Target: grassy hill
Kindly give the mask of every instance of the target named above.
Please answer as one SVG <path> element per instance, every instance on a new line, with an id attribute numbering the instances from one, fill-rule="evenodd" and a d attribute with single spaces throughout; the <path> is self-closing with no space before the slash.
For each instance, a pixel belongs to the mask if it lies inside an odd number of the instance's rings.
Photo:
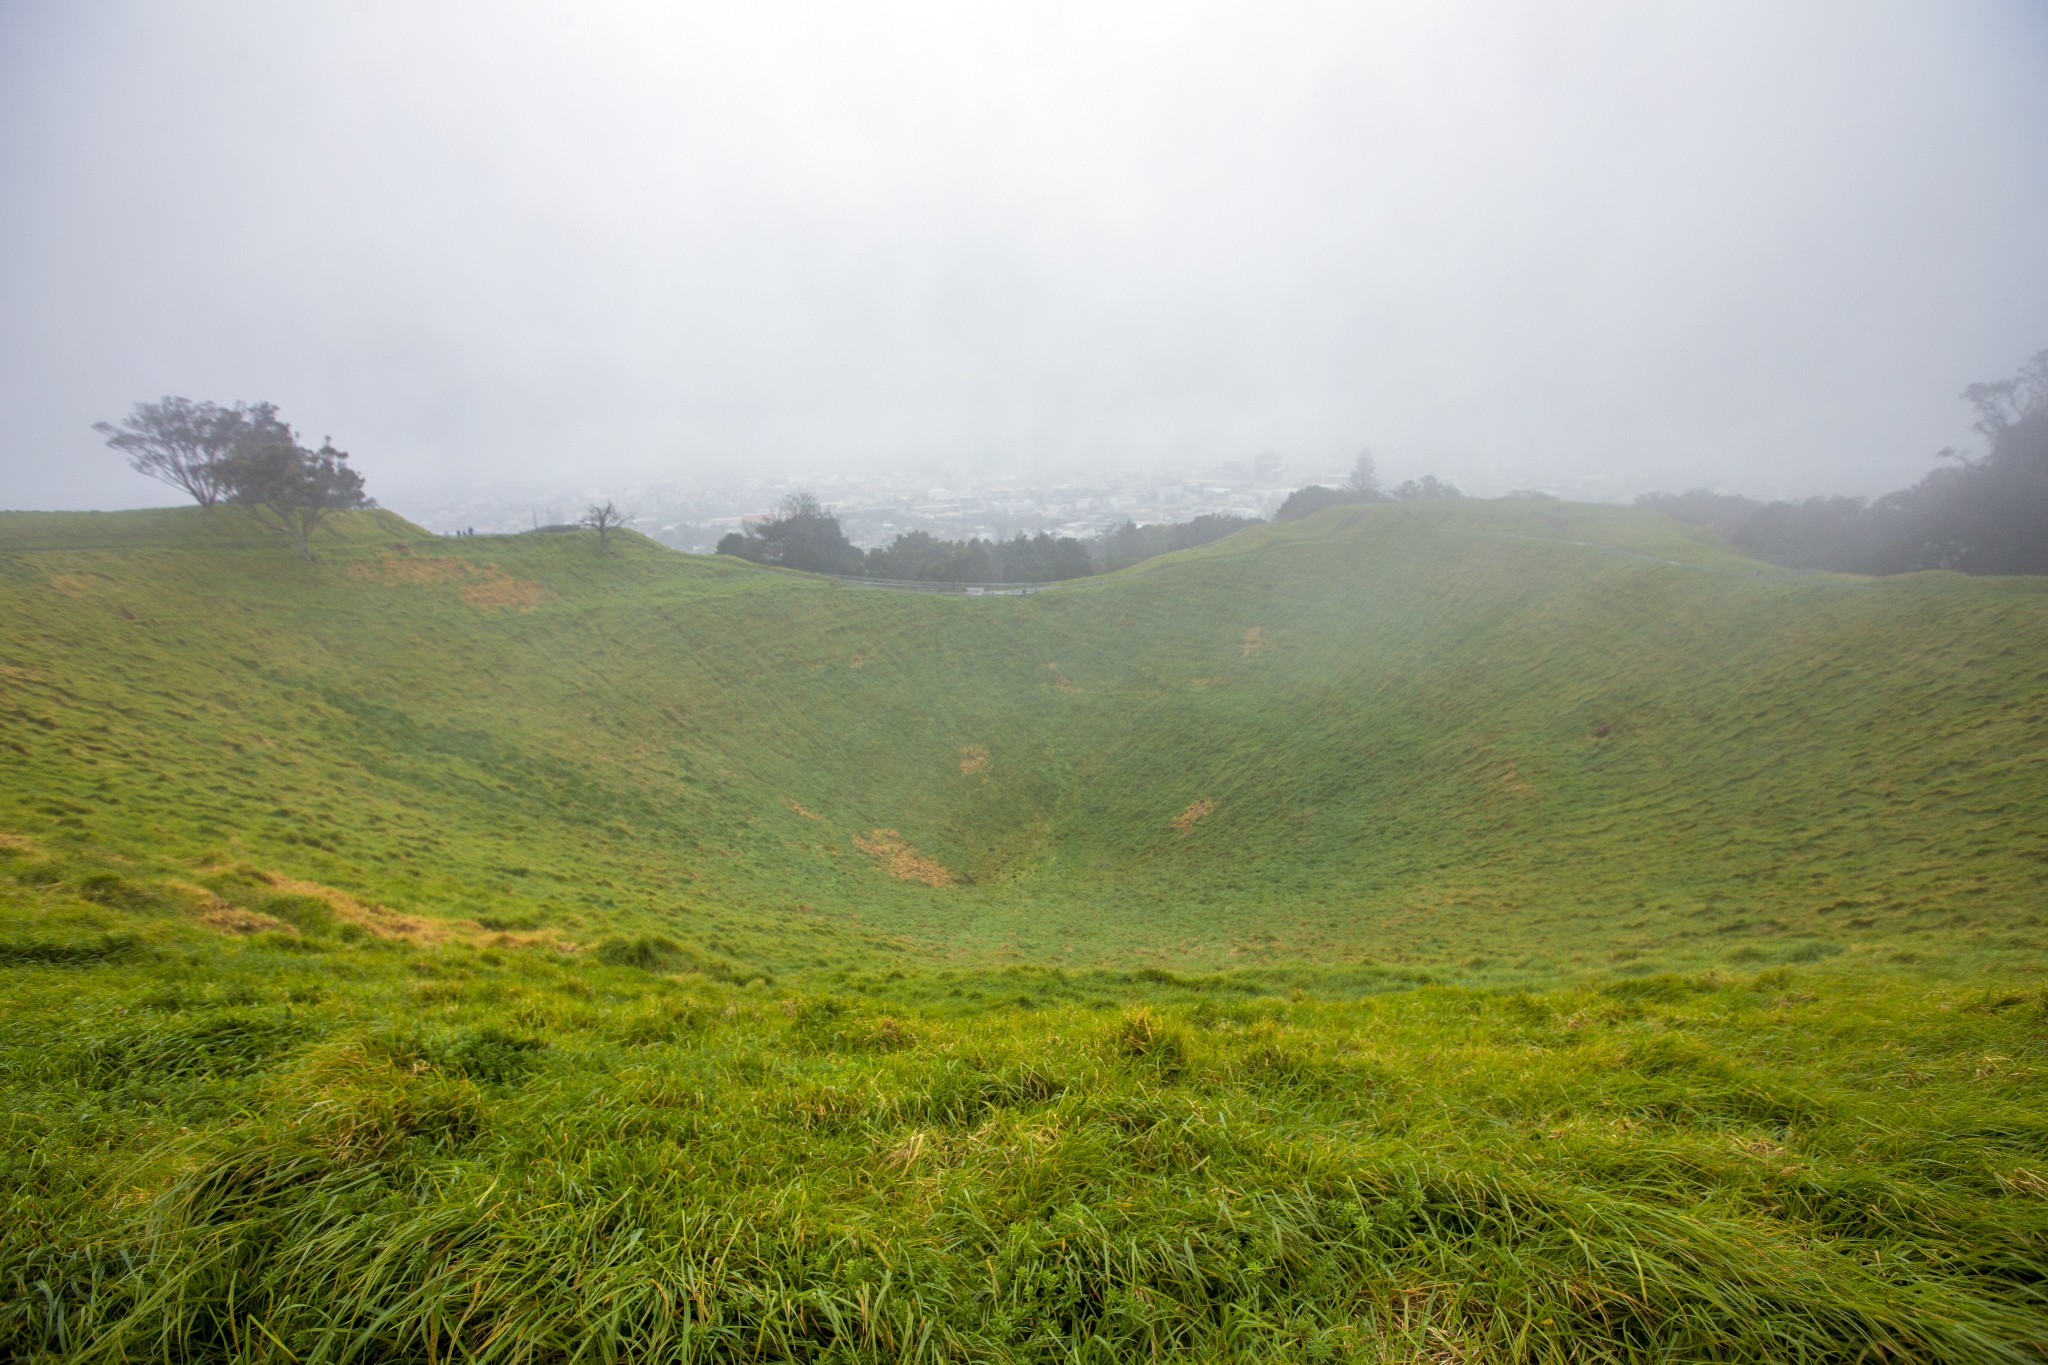
<path id="1" fill-rule="evenodd" d="M 853 944 L 921 957 L 1203 968 L 1298 960 L 1420 965 L 1529 981 L 1620 965 L 1688 967 L 1845 951 L 1946 957 L 2040 945 L 2048 840 L 2048 590 L 2040 580 L 1751 576 L 1755 568 L 1665 520 L 1627 509 L 1458 503 L 1341 510 L 1037 597 L 980 599 L 869 592 L 637 543 L 603 561 L 580 535 L 436 540 L 383 513 L 350 521 L 317 565 L 292 564 L 238 520 L 189 512 L 0 518 L 0 606 L 9 618 L 0 730 L 21 775 L 0 797 L 0 829 L 85 841 L 193 877 L 212 859 L 321 883 L 404 914 L 476 919 L 588 938 L 628 926 L 770 974 L 842 962 Z"/>
<path id="2" fill-rule="evenodd" d="M 1409 1359 L 2036 1359 L 2048 1341 L 2048 994 L 2048 580 L 1788 575 L 1648 513 L 1543 502 L 1346 507 L 1028 598 L 895 595 L 627 542 L 607 559 L 581 534 L 437 539 L 384 512 L 344 518 L 311 565 L 226 513 L 0 514 L 0 1089 L 0 1355 L 111 1359 Z"/>

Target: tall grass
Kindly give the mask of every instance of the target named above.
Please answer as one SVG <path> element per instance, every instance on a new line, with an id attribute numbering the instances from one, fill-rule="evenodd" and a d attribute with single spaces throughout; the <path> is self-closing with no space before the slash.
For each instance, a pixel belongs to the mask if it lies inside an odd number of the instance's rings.
<path id="1" fill-rule="evenodd" d="M 1430 985 L 1368 995 L 1234 980 L 1079 979 L 1074 1003 L 969 1005 L 951 993 L 967 977 L 903 974 L 879 989 L 794 995 L 533 952 L 444 947 L 406 961 L 375 945 L 283 954 L 253 942 L 124 965 L 15 967 L 1 1053 L 8 1112 L 0 1352 L 84 1360 L 1122 1360 L 1137 1357 L 1368 1360 L 2030 1360 L 2048 1345 L 2048 1129 L 2040 1070 L 2048 1027 L 2041 994 L 1782 968 L 1746 977 L 1659 978 L 1526 994 Z"/>

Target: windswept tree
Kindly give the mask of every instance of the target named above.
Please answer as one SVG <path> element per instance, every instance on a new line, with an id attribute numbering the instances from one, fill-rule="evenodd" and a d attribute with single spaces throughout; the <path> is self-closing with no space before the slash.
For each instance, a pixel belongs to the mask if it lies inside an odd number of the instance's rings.
<path id="1" fill-rule="evenodd" d="M 284 533 L 306 561 L 316 560 L 310 544 L 311 534 L 335 511 L 370 506 L 361 475 L 348 465 L 349 454 L 334 447 L 329 437 L 317 451 L 300 447 L 290 427 L 276 418 L 274 405 L 262 404 L 253 409 L 230 450 L 218 463 L 220 484 L 224 497 L 265 525 Z"/>
<path id="2" fill-rule="evenodd" d="M 629 514 L 618 509 L 611 500 L 601 504 L 590 504 L 580 523 L 584 527 L 594 530 L 597 534 L 600 555 L 609 554 L 609 539 L 612 533 L 624 526 L 630 518 Z"/>
<path id="3" fill-rule="evenodd" d="M 92 429 L 106 438 L 106 444 L 126 455 L 135 471 L 185 491 L 202 507 L 211 510 L 223 495 L 222 466 L 239 433 L 250 425 L 252 410 L 240 404 L 228 409 L 208 401 L 196 403 L 182 397 L 167 396 L 154 403 L 137 403 L 132 413 L 119 424 L 97 422 Z M 274 415 L 274 407 L 259 404 L 257 410 Z"/>

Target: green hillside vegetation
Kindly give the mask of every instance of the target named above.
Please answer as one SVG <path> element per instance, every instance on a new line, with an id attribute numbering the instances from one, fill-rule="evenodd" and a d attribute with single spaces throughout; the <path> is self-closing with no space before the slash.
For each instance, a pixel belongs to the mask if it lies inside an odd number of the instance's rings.
<path id="1" fill-rule="evenodd" d="M 1364 1359 L 2037 1359 L 2048 1343 L 2048 994 L 2048 579 L 1797 574 L 1748 562 L 1708 534 L 1637 509 L 1468 501 L 1340 507 L 1026 598 L 896 594 L 588 535 L 435 538 L 384 512 L 337 513 L 311 564 L 232 513 L 0 514 L 0 1082 L 7 1090 L 0 1174 L 0 1355 L 111 1359 Z"/>

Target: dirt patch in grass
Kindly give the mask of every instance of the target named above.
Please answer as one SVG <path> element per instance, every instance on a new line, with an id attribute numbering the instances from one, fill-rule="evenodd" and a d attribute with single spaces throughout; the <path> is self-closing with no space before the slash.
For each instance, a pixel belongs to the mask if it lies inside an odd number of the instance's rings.
<path id="1" fill-rule="evenodd" d="M 1262 627 L 1253 626 L 1246 631 L 1242 644 L 1242 652 L 1244 657 L 1250 657 L 1265 647 L 1268 641 Z"/>
<path id="2" fill-rule="evenodd" d="M 821 821 L 823 818 L 792 799 L 784 798 L 783 803 L 788 809 L 804 818 L 815 821 Z"/>
<path id="3" fill-rule="evenodd" d="M 1204 797 L 1195 801 L 1171 821 L 1172 827 L 1183 836 L 1188 835 L 1196 824 L 1216 810 L 1217 802 L 1210 798 Z"/>
<path id="4" fill-rule="evenodd" d="M 960 749 L 959 769 L 961 773 L 970 775 L 985 772 L 989 764 L 989 752 L 984 746 L 970 745 Z"/>
<path id="5" fill-rule="evenodd" d="M 950 887 L 957 881 L 948 869 L 913 849 L 896 830 L 888 829 L 874 829 L 864 838 L 856 836 L 853 841 L 856 847 L 877 859 L 885 871 L 897 879 L 917 882 L 934 887 Z"/>

